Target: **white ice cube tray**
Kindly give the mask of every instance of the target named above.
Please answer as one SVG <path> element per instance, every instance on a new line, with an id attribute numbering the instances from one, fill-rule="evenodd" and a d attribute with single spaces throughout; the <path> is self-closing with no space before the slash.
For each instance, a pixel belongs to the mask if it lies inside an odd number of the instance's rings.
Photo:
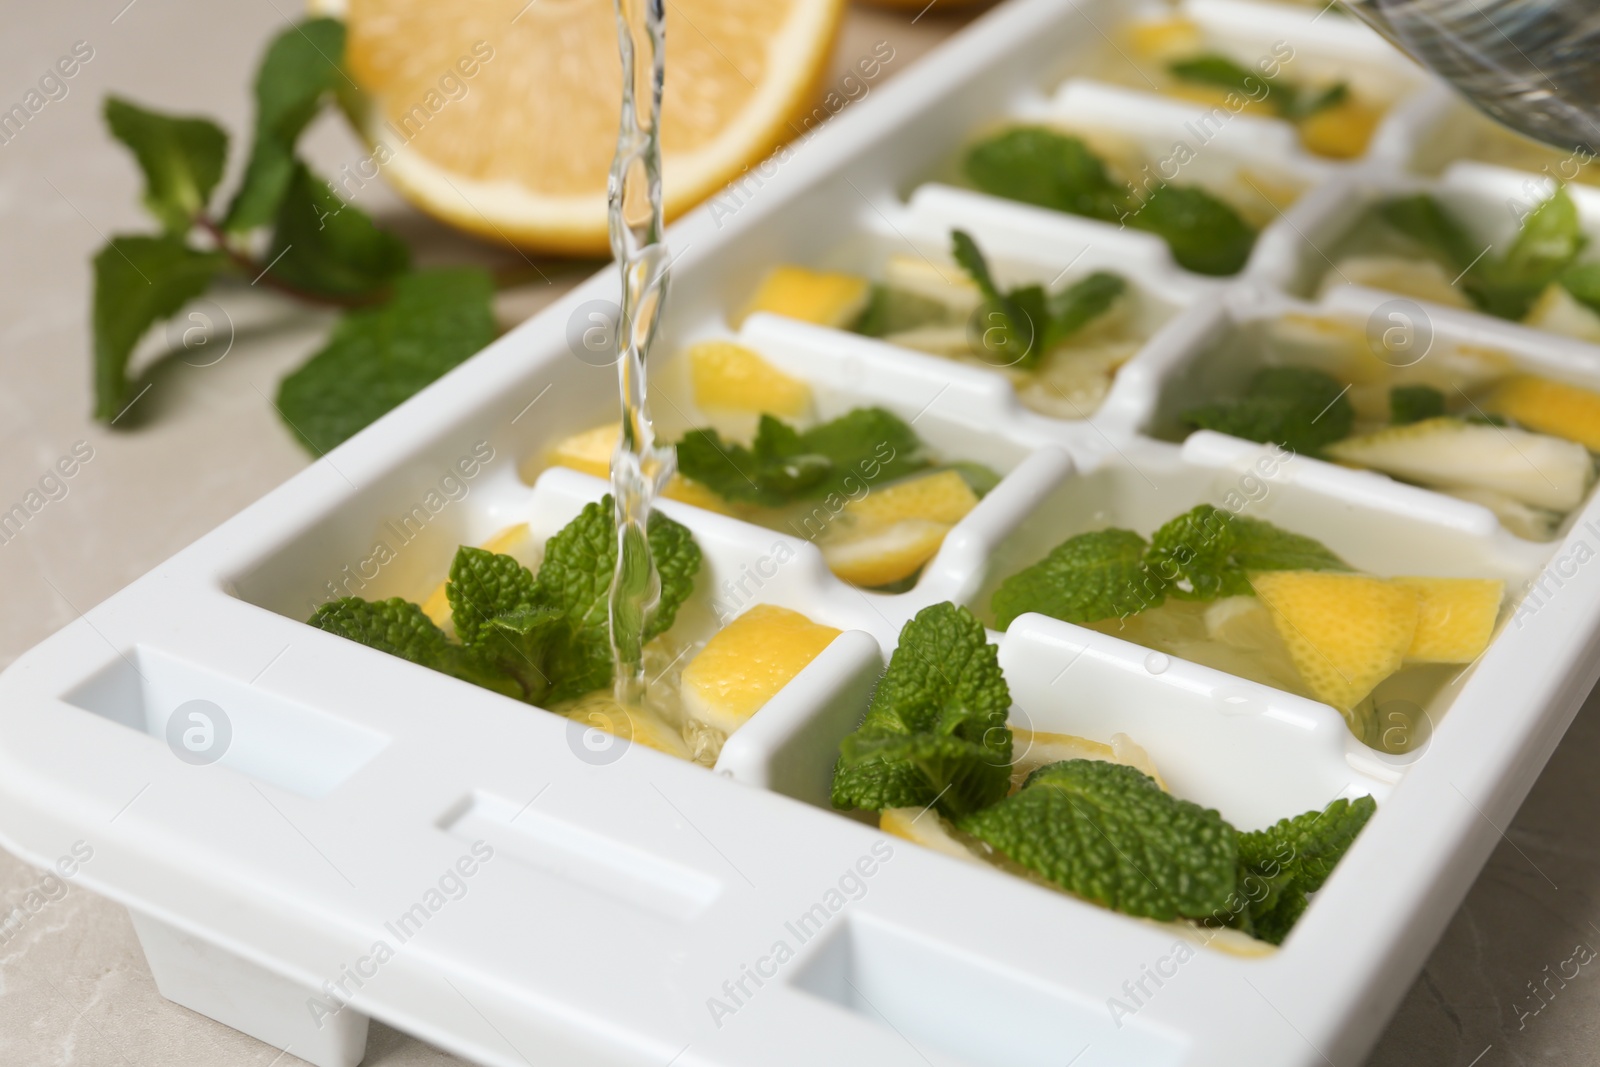
<path id="1" fill-rule="evenodd" d="M 1308 161 L 1261 121 L 1230 130 L 1229 153 L 1300 174 L 1310 190 L 1267 229 L 1238 279 L 1185 275 L 1152 237 L 921 181 L 947 162 L 969 132 L 1010 116 L 1049 117 L 1076 98 L 1063 85 L 1118 17 L 1118 4 L 1012 0 L 749 182 L 736 213 L 697 211 L 672 227 L 674 285 L 661 352 L 720 335 L 763 271 L 779 261 L 869 269 L 896 246 L 941 252 L 950 225 L 967 227 L 1013 277 L 1118 269 L 1133 281 L 1148 339 L 1092 420 L 1056 421 L 1025 410 L 1000 376 L 772 315 L 749 318 L 737 338 L 815 386 L 822 415 L 873 402 L 902 414 L 939 453 L 994 465 L 1006 478 L 952 533 L 913 591 L 890 597 L 844 586 L 808 542 L 668 501 L 662 509 L 692 529 L 706 562 L 677 631 L 703 639 L 721 609 L 777 603 L 847 631 L 738 733 L 713 771 L 622 742 L 608 747 L 566 720 L 313 629 L 301 621 L 330 594 L 420 597 L 443 576 L 454 548 L 521 521 L 546 538 L 606 488 L 598 479 L 556 468 L 527 484 L 516 473 L 556 439 L 614 417 L 615 372 L 574 358 L 567 338 L 586 301 L 616 297 L 609 269 L 235 518 L 64 629 L 0 675 L 0 841 L 27 860 L 49 865 L 82 840 L 94 851 L 75 877 L 128 907 L 162 993 L 323 1067 L 356 1064 L 372 1016 L 477 1062 L 719 1067 L 928 1064 L 980 1067 L 1358 1064 L 1595 680 L 1600 642 L 1600 505 L 1591 502 L 1551 545 L 1512 538 L 1480 507 L 1310 459 L 1267 463 L 1262 447 L 1203 432 L 1176 446 L 1146 435 L 1190 393 L 1196 369 L 1244 373 L 1203 354 L 1238 324 L 1300 308 L 1317 263 L 1309 236 L 1346 222 L 1361 189 L 1410 188 L 1398 163 L 1446 98 L 1430 84 L 1397 106 L 1365 160 L 1341 167 Z M 1537 588 L 1479 661 L 1432 706 L 1433 737 L 1407 757 L 1365 749 L 1329 707 L 1037 615 L 996 636 L 1021 725 L 1103 739 L 1124 731 L 1147 748 L 1174 790 L 1251 829 L 1345 796 L 1376 795 L 1380 810 L 1279 953 L 1253 960 L 1186 946 L 1178 934 L 904 842 L 825 808 L 830 768 L 905 620 L 945 598 L 982 607 L 995 583 L 1070 534 L 1105 525 L 1151 528 L 1202 500 L 1224 504 L 1243 492 L 1250 512 L 1314 536 L 1374 573 L 1496 577 Z M 1441 336 L 1502 347 L 1549 374 L 1600 386 L 1600 351 L 1474 314 L 1437 312 Z M 1307 13 L 1196 0 L 1195 17 L 1293 26 L 1299 55 L 1340 54 L 1359 38 L 1348 24 L 1323 33 Z M 1101 94 L 1093 119 L 1153 138 L 1181 136 L 1181 115 L 1121 89 Z M 221 759 L 201 766 L 176 758 L 193 700 L 229 735 Z M 681 429 L 699 417 L 671 357 L 660 360 L 658 414 Z M 1323 310 L 1363 318 L 1387 297 L 1351 288 L 1330 293 Z"/>

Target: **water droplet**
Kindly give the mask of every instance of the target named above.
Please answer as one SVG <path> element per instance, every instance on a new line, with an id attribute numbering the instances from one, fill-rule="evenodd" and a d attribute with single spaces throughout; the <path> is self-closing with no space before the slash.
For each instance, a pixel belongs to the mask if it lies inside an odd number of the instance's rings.
<path id="1" fill-rule="evenodd" d="M 1152 674 L 1158 675 L 1167 671 L 1171 665 L 1170 657 L 1160 652 L 1151 651 L 1145 658 L 1144 665 L 1147 671 Z"/>

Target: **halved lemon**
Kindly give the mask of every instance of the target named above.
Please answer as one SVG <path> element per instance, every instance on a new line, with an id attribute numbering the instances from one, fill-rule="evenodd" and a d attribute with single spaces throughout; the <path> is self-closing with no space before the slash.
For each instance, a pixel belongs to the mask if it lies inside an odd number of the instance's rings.
<path id="1" fill-rule="evenodd" d="M 539 251 L 584 254 L 607 253 L 606 182 L 617 136 L 621 87 L 615 16 L 607 0 L 312 0 L 313 11 L 346 19 L 346 67 L 371 102 L 358 124 L 374 155 L 356 170 L 363 180 L 381 171 L 400 192 L 424 211 L 463 229 Z M 674 0 L 667 4 L 666 76 L 661 123 L 665 210 L 669 219 L 697 204 L 784 142 L 805 131 L 843 11 L 845 0 Z"/>

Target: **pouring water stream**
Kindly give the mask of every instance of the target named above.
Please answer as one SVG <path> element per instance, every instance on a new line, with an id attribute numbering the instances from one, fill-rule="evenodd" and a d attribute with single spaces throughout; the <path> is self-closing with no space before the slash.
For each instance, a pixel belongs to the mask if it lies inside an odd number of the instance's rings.
<path id="1" fill-rule="evenodd" d="M 621 430 L 610 468 L 619 551 L 608 603 L 617 701 L 627 708 L 641 706 L 645 693 L 643 631 L 659 599 L 660 583 L 645 534 L 653 500 L 675 469 L 674 450 L 656 444 L 647 396 L 648 357 L 666 295 L 669 257 L 661 239 L 663 227 L 659 122 L 664 70 L 664 0 L 615 0 L 623 87 L 619 136 L 608 184 L 608 217 L 611 246 L 621 272 L 621 311 L 617 326 Z"/>

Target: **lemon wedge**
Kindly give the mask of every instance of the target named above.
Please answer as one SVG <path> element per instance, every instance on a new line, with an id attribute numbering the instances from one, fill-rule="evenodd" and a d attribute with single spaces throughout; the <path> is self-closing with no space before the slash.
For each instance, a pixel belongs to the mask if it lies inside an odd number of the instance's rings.
<path id="1" fill-rule="evenodd" d="M 916 477 L 872 492 L 846 505 L 837 520 L 827 528 L 819 544 L 827 565 L 841 579 L 870 589 L 908 579 L 937 554 L 949 530 L 977 505 L 978 499 L 964 479 L 954 470 Z"/>
<path id="2" fill-rule="evenodd" d="M 685 711 L 693 718 L 728 735 L 741 726 L 818 655 L 842 631 L 816 623 L 799 613 L 775 605 L 756 605 L 715 634 L 685 668 L 681 678 L 681 696 Z"/>
<path id="3" fill-rule="evenodd" d="M 1497 384 L 1483 402 L 1484 409 L 1506 416 L 1527 429 L 1577 442 L 1592 452 L 1600 452 L 1600 392 L 1530 375 L 1517 375 Z"/>
<path id="4" fill-rule="evenodd" d="M 486 238 L 544 251 L 592 255 L 609 253 L 605 188 L 616 141 L 621 84 L 615 15 L 610 4 L 571 0 L 531 3 L 526 0 L 321 0 L 314 9 L 346 19 L 346 68 L 369 102 L 356 117 L 359 131 L 374 151 L 363 167 L 381 172 L 404 196 L 428 213 Z M 844 7 L 843 0 L 778 0 L 769 4 L 733 0 L 679 0 L 668 7 L 667 75 L 661 118 L 664 207 L 669 220 L 710 195 L 812 123 L 808 110 L 825 71 Z"/>
<path id="5" fill-rule="evenodd" d="M 831 327 L 845 328 L 861 315 L 870 296 L 870 284 L 866 279 L 847 274 L 820 272 L 793 265 L 781 265 L 770 270 L 743 311 L 737 318 L 737 323 L 756 312 L 767 312 Z"/>
<path id="6" fill-rule="evenodd" d="M 693 754 L 680 732 L 657 713 L 648 709 L 622 705 L 607 691 L 584 696 L 565 712 L 567 717 L 582 724 L 685 760 L 693 759 Z"/>
<path id="7" fill-rule="evenodd" d="M 1412 589 L 1372 576 L 1328 571 L 1279 571 L 1252 574 L 1250 582 L 1267 608 L 1295 666 L 1315 697 L 1342 711 L 1349 711 L 1401 665 L 1417 634 L 1420 610 L 1418 594 Z"/>
<path id="8" fill-rule="evenodd" d="M 1504 583 L 1499 580 L 1405 577 L 1391 580 L 1398 586 L 1414 591 L 1420 600 L 1417 630 L 1404 657 L 1409 662 L 1436 663 L 1471 663 L 1486 648 L 1492 635 L 1504 596 Z"/>
<path id="9" fill-rule="evenodd" d="M 758 354 L 745 347 L 727 341 L 711 341 L 693 345 L 688 354 L 695 403 L 702 408 L 762 413 L 791 418 L 804 415 L 810 407 L 811 391 L 807 383 L 782 372 Z"/>
<path id="10" fill-rule="evenodd" d="M 927 808 L 908 807 L 884 809 L 879 816 L 879 828 L 885 832 L 954 858 L 979 863 L 985 862 L 955 836 L 947 821 L 931 807 Z"/>
<path id="11" fill-rule="evenodd" d="M 1012 767 L 1012 792 L 1018 789 L 1029 774 L 1040 767 L 1061 761 L 1079 759 L 1118 763 L 1133 767 L 1153 778 L 1164 791 L 1167 787 L 1146 751 L 1125 733 L 1113 734 L 1110 744 L 1095 741 L 1069 734 L 1027 730 L 1012 726 L 1014 761 Z"/>
<path id="12" fill-rule="evenodd" d="M 524 470 L 525 477 L 531 481 L 539 466 L 561 466 L 603 479 L 609 479 L 611 458 L 620 434 L 620 422 L 612 422 L 572 435 L 557 442 L 547 453 L 543 464 L 534 464 Z M 737 513 L 722 498 L 704 486 L 675 473 L 661 492 L 664 497 L 721 514 L 732 515 Z"/>
<path id="13" fill-rule="evenodd" d="M 1343 102 L 1323 109 L 1300 121 L 1298 125 L 1302 142 L 1308 150 L 1318 155 L 1335 159 L 1351 159 L 1362 155 L 1366 150 L 1377 127 L 1383 117 L 1383 111 L 1355 99 L 1348 99 Z"/>

